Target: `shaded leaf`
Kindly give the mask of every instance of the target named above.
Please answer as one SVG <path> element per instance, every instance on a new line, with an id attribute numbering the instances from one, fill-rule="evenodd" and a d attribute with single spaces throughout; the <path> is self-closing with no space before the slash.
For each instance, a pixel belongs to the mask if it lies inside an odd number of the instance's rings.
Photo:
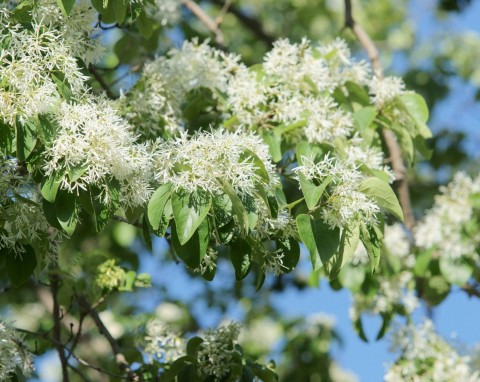
<path id="1" fill-rule="evenodd" d="M 204 191 L 199 190 L 195 192 L 191 193 L 184 190 L 180 190 L 172 194 L 172 208 L 176 226 L 176 234 L 181 245 L 183 245 L 192 237 L 199 226 L 205 218 L 212 204 L 212 199 L 210 194 Z"/>
<path id="2" fill-rule="evenodd" d="M 376 177 L 370 177 L 361 182 L 357 190 L 370 197 L 382 208 L 389 212 L 396 217 L 402 221 L 404 221 L 403 212 L 396 196 L 389 184 L 383 181 Z"/>

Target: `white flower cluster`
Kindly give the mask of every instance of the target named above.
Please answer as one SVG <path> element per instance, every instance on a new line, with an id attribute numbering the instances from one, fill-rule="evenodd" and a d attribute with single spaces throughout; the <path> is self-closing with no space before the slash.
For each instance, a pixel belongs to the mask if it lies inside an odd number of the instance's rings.
<path id="1" fill-rule="evenodd" d="M 199 133 L 191 137 L 184 133 L 170 141 L 159 141 L 154 154 L 155 166 L 155 178 L 161 183 L 171 182 L 175 189 L 185 189 L 189 191 L 194 191 L 200 189 L 212 193 L 222 192 L 222 182 L 228 182 L 239 195 L 253 194 L 258 181 L 269 189 L 276 185 L 278 181 L 275 172 L 267 147 L 259 137 L 251 133 L 247 134 L 242 132 L 230 133 L 223 130 L 217 130 L 212 133 Z M 250 156 L 249 152 L 254 153 L 262 163 L 269 179 L 268 181 L 262 179 L 258 174 L 259 169 Z"/>
<path id="2" fill-rule="evenodd" d="M 22 344 L 23 338 L 20 334 L 9 326 L 4 321 L 0 320 L 0 380 L 3 381 L 11 380 L 13 373 L 19 371 L 24 375 L 28 375 L 33 369 L 33 364 L 29 353 Z"/>
<path id="3" fill-rule="evenodd" d="M 402 79 L 398 77 L 380 77 L 374 76 L 369 82 L 368 84 L 371 96 L 371 102 L 376 105 L 379 109 L 388 103 L 392 101 L 395 97 L 404 93 L 405 89 L 405 85 Z"/>
<path id="4" fill-rule="evenodd" d="M 186 346 L 185 340 L 179 336 L 175 331 L 161 320 L 159 319 L 153 319 L 146 325 L 146 335 L 143 340 L 144 342 L 144 347 L 143 349 L 152 363 L 154 359 L 162 363 L 171 363 L 185 354 Z"/>
<path id="5" fill-rule="evenodd" d="M 358 222 L 362 221 L 367 224 L 371 224 L 376 221 L 376 215 L 380 210 L 379 206 L 372 200 L 364 194 L 358 191 L 359 182 L 366 177 L 358 170 L 357 165 L 349 160 L 343 160 L 330 156 L 328 153 L 319 163 L 314 163 L 311 159 L 303 157 L 302 160 L 303 164 L 293 170 L 296 172 L 300 172 L 308 179 L 317 181 L 320 183 L 329 176 L 333 178 L 326 190 L 327 197 L 324 205 L 321 211 L 323 220 L 332 228 L 337 227 L 342 228 L 355 226 Z"/>
<path id="6" fill-rule="evenodd" d="M 33 3 L 34 7 L 32 13 L 33 17 L 42 24 L 59 31 L 66 44 L 70 47 L 70 52 L 72 56 L 82 59 L 87 65 L 98 61 L 105 54 L 105 49 L 98 37 L 98 29 L 95 25 L 98 17 L 97 13 L 90 3 L 84 0 L 75 3 L 68 17 L 61 12 L 56 0 L 37 0 Z"/>
<path id="7" fill-rule="evenodd" d="M 419 382 L 424 381 L 447 382 L 454 382 L 458 381 L 469 382 L 476 382 L 480 381 L 480 376 L 478 371 L 472 371 L 469 366 L 469 358 L 460 356 L 455 349 L 437 334 L 435 333 L 433 323 L 428 320 L 416 328 L 412 326 L 407 326 L 400 329 L 393 335 L 392 348 L 401 352 L 400 356 L 395 363 L 390 366 L 384 378 L 384 382 Z"/>
<path id="8" fill-rule="evenodd" d="M 109 259 L 103 263 L 98 266 L 95 282 L 101 289 L 104 289 L 110 292 L 117 289 L 122 286 L 125 281 L 126 273 L 122 268 L 117 265 L 115 259 Z"/>
<path id="9" fill-rule="evenodd" d="M 337 137 L 346 137 L 353 131 L 353 119 L 350 112 L 339 107 L 331 95 L 335 89 L 349 80 L 366 85 L 370 73 L 365 62 L 356 63 L 351 60 L 349 51 L 345 42 L 339 39 L 328 45 L 313 49 L 309 41 L 305 39 L 299 44 L 293 44 L 286 40 L 276 41 L 273 48 L 264 58 L 263 70 L 258 73 L 253 69 L 240 68 L 230 83 L 227 92 L 227 107 L 238 119 L 241 124 L 250 128 L 270 128 L 276 125 L 299 125 L 301 133 L 312 143 L 330 142 Z"/>
<path id="10" fill-rule="evenodd" d="M 0 219 L 3 223 L 2 229 L 0 229 L 0 248 L 7 248 L 21 256 L 22 251 L 22 247 L 16 244 L 27 241 L 31 242 L 40 241 L 46 237 L 49 247 L 45 252 L 48 254 L 53 254 L 57 252 L 59 244 L 63 237 L 62 233 L 48 224 L 41 207 L 41 196 L 39 191 L 30 176 L 22 173 L 22 169 L 16 159 L 7 159 L 1 158 L 0 169 Z"/>
<path id="11" fill-rule="evenodd" d="M 408 269 L 412 269 L 415 264 L 415 257 L 411 250 L 411 241 L 407 236 L 405 229 L 404 229 L 400 223 L 396 223 L 392 225 L 385 225 L 384 230 L 384 244 L 390 253 L 397 258 L 400 259 L 403 266 Z"/>
<path id="12" fill-rule="evenodd" d="M 401 270 L 393 275 L 386 276 L 381 273 L 377 274 L 376 278 L 378 282 L 378 292 L 372 296 L 365 296 L 361 294 L 355 294 L 353 304 L 350 313 L 354 319 L 359 317 L 362 312 L 367 311 L 376 314 L 389 312 L 396 306 L 403 306 L 406 313 L 411 314 L 419 305 L 419 300 L 415 295 L 413 290 L 414 284 L 412 269 L 415 264 L 415 258 L 410 249 L 410 242 L 406 234 L 405 230 L 399 223 L 392 225 L 386 225 L 384 229 L 384 245 L 392 256 L 400 260 Z M 363 243 L 359 242 L 358 246 L 351 260 L 352 265 L 364 265 L 369 263 L 368 255 Z"/>
<path id="13" fill-rule="evenodd" d="M 62 187 L 72 192 L 78 188 L 85 189 L 90 185 L 95 185 L 106 192 L 108 180 L 113 177 L 119 181 L 121 186 L 121 200 L 124 205 L 135 206 L 141 205 L 148 201 L 151 190 L 149 183 L 151 176 L 151 161 L 149 151 L 145 145 L 136 144 L 129 125 L 117 113 L 109 100 L 90 98 L 78 104 L 61 103 L 54 116 L 59 129 L 56 138 L 47 148 L 47 161 L 45 167 L 47 175 L 51 175 L 55 172 L 60 173 L 68 173 L 74 169 L 78 172 L 75 180 L 63 178 Z M 104 192 L 104 201 L 108 202 L 108 193 Z"/>
<path id="14" fill-rule="evenodd" d="M 17 118 L 22 122 L 41 113 L 46 113 L 54 110 L 60 99 L 56 84 L 52 76 L 56 73 L 61 72 L 71 88 L 74 94 L 84 93 L 85 89 L 84 83 L 86 79 L 79 70 L 75 59 L 71 54 L 71 48 L 64 40 L 61 34 L 52 28 L 36 21 L 32 22 L 32 30 L 27 30 L 18 25 L 12 24 L 10 12 L 4 3 L 0 8 L 0 59 L 2 63 L 0 70 L 0 117 L 7 124 L 14 125 Z"/>
<path id="15" fill-rule="evenodd" d="M 173 49 L 164 57 L 160 57 L 146 64 L 142 75 L 136 86 L 124 97 L 120 101 L 120 107 L 124 110 L 126 117 L 137 127 L 138 132 L 148 137 L 157 137 L 164 131 L 169 134 L 173 134 L 182 129 L 184 124 L 182 118 L 182 107 L 189 92 L 202 88 L 210 89 L 215 97 L 215 91 L 226 92 L 228 80 L 232 73 L 236 71 L 239 66 L 237 56 L 226 54 L 209 46 L 207 42 L 200 44 L 196 39 L 191 42 L 185 42 L 180 50 Z"/>
<path id="16" fill-rule="evenodd" d="M 180 20 L 181 16 L 181 8 L 182 0 L 153 0 L 153 2 L 145 2 L 144 8 L 147 15 L 152 19 L 159 23 L 163 26 L 171 26 L 176 24 Z"/>
<path id="17" fill-rule="evenodd" d="M 214 377 L 219 380 L 228 375 L 232 369 L 238 362 L 239 351 L 234 346 L 240 333 L 240 325 L 236 322 L 225 326 L 221 326 L 215 330 L 207 330 L 202 332 L 201 336 L 204 340 L 200 346 L 198 352 L 198 366 L 200 371 L 205 375 Z"/>
<path id="18" fill-rule="evenodd" d="M 393 171 L 389 166 L 385 164 L 385 158 L 383 153 L 380 148 L 374 146 L 372 147 L 365 147 L 364 143 L 362 138 L 355 136 L 354 138 L 350 139 L 349 144 L 345 149 L 346 153 L 346 157 L 351 161 L 355 163 L 360 166 L 363 165 L 367 166 L 371 170 L 376 170 L 385 172 L 389 177 L 392 183 L 395 179 L 395 175 Z"/>
<path id="19" fill-rule="evenodd" d="M 463 256 L 476 258 L 476 247 L 480 242 L 480 235 L 477 233 L 471 233 L 467 234 L 465 230 L 467 223 L 472 219 L 474 210 L 474 201 L 472 197 L 480 193 L 480 177 L 473 179 L 463 172 L 457 172 L 453 180 L 446 186 L 440 189 L 441 193 L 435 197 L 435 204 L 426 214 L 423 220 L 418 223 L 415 232 L 415 237 L 416 245 L 422 249 L 434 249 L 434 256 L 439 257 L 445 257 L 451 259 L 457 259 Z"/>
<path id="20" fill-rule="evenodd" d="M 367 312 L 375 314 L 387 313 L 392 311 L 395 307 L 401 305 L 407 314 L 411 314 L 419 305 L 419 300 L 415 295 L 413 289 L 414 283 L 413 274 L 409 271 L 402 271 L 390 276 L 377 275 L 378 287 L 378 292 L 373 296 L 366 296 L 360 293 L 355 293 L 353 303 L 350 309 L 350 316 L 352 320 L 359 318 L 362 312 Z"/>

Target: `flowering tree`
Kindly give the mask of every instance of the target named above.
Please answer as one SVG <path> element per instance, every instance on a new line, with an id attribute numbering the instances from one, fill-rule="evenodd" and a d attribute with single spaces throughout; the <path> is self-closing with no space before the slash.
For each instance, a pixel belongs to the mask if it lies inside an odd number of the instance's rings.
<path id="1" fill-rule="evenodd" d="M 315 373 L 323 380 L 348 380 L 330 356 L 330 345 L 339 339 L 331 321 L 322 316 L 290 321 L 272 313 L 247 316 L 244 327 L 231 321 L 214 329 L 201 329 L 187 307 L 165 302 L 155 313 L 137 313 L 130 295 L 142 288 L 152 288 L 149 274 L 139 272 L 139 260 L 159 237 L 172 261 L 182 264 L 194 280 L 212 281 L 225 263 L 231 263 L 226 289 L 209 293 L 240 298 L 264 291 L 266 278 L 295 283 L 295 270 L 303 252 L 310 260 L 309 286 L 327 278 L 334 289 L 349 288 L 354 298 L 351 311 L 352 323 L 363 340 L 362 314 L 373 312 L 384 320 L 376 338 L 383 338 L 396 316 L 409 317 L 422 301 L 430 307 L 442 302 L 454 285 L 478 298 L 480 179 L 459 171 L 436 197 L 432 208 L 417 211 L 411 201 L 407 173 L 415 163 L 430 159 L 432 135 L 427 125 L 429 111 L 423 96 L 406 87 L 402 78 L 384 76 L 375 44 L 354 17 L 351 1 L 344 1 L 344 24 L 371 60 L 356 59 L 345 39 L 339 37 L 315 44 L 307 38 L 275 39 L 264 30 L 262 23 L 237 4 L 217 0 L 200 4 L 188 0 L 21 0 L 0 3 L 0 140 L 2 176 L 0 180 L 0 280 L 5 298 L 23 312 L 9 312 L 15 318 L 0 321 L 0 380 L 21 379 L 33 373 L 33 356 L 55 348 L 60 360 L 63 380 L 202 381 L 304 380 Z M 417 331 L 411 324 L 399 329 L 395 341 L 402 354 L 385 375 L 385 381 L 422 380 L 480 380 L 468 360 L 436 334 L 429 320 Z M 268 327 L 284 338 L 282 365 L 269 362 L 272 348 L 259 342 L 256 335 Z M 235 24 L 220 28 L 231 15 L 263 45 L 241 56 L 232 52 L 245 50 L 253 36 L 232 35 Z M 21 326 L 21 317 L 29 312 L 37 321 Z M 174 43 L 185 39 L 177 49 L 169 47 L 168 34 Z M 107 348 L 95 345 L 98 332 Z M 251 284 L 257 292 L 245 290 Z"/>

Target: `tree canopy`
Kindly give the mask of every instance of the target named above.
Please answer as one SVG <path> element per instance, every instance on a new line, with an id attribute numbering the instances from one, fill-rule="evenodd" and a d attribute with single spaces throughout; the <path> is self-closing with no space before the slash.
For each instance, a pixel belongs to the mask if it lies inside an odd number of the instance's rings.
<path id="1" fill-rule="evenodd" d="M 449 21 L 466 16 L 473 5 L 463 1 L 433 1 L 427 15 L 441 27 L 433 31 L 414 23 L 415 1 L 219 0 L 3 0 L 0 6 L 0 380 L 24 381 L 45 378 L 37 369 L 50 353 L 58 360 L 58 381 L 356 381 L 356 377 L 341 367 L 332 353 L 343 337 L 330 316 L 320 313 L 307 317 L 284 314 L 273 305 L 271 295 L 291 290 L 302 292 L 325 285 L 335 291 L 348 290 L 352 297 L 349 317 L 358 337 L 365 341 L 389 341 L 398 357 L 385 368 L 384 381 L 480 381 L 480 355 L 445 339 L 434 328 L 434 309 L 453 293 L 467 294 L 476 304 L 480 295 L 480 180 L 475 150 L 465 143 L 465 132 L 451 129 L 442 116 L 459 83 L 475 91 L 480 86 L 477 62 L 480 38 L 474 31 L 447 28 Z M 373 339 L 363 328 L 367 315 L 379 316 L 382 323 Z M 177 269 L 161 281 L 155 275 L 173 265 Z M 214 311 L 217 317 L 211 325 L 204 325 Z M 420 322 L 412 317 L 422 310 L 425 317 Z"/>

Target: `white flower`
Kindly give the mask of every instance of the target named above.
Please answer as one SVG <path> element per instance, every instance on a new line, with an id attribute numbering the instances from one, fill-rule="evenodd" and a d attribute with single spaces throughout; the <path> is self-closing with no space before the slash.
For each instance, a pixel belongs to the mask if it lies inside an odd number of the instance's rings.
<path id="1" fill-rule="evenodd" d="M 3 223 L 3 228 L 0 232 L 0 248 L 8 248 L 14 252 L 10 255 L 21 256 L 24 250 L 18 243 L 26 241 L 30 243 L 46 239 L 47 247 L 44 252 L 48 255 L 45 260 L 49 261 L 58 251 L 58 247 L 63 238 L 62 232 L 50 226 L 47 221 L 41 207 L 41 202 L 42 198 L 38 188 L 30 176 L 23 173 L 17 160 L 2 158 L 0 164 L 0 219 Z"/>
<path id="2" fill-rule="evenodd" d="M 385 225 L 384 232 L 384 242 L 390 253 L 395 256 L 402 260 L 402 263 L 405 267 L 410 268 L 414 266 L 415 262 L 415 258 L 410 249 L 410 241 L 407 236 L 404 228 L 398 222 L 393 225 Z"/>
<path id="3" fill-rule="evenodd" d="M 214 98 L 217 91 L 226 92 L 228 80 L 233 72 L 239 67 L 237 56 L 226 54 L 209 46 L 207 42 L 200 44 L 195 40 L 191 42 L 185 42 L 180 50 L 172 49 L 166 57 L 160 57 L 146 65 L 138 84 L 119 102 L 125 114 L 141 134 L 147 137 L 158 137 L 161 133 L 165 132 L 171 135 L 183 129 L 182 108 L 188 94 L 193 90 L 203 88 L 211 90 Z"/>
<path id="4" fill-rule="evenodd" d="M 146 146 L 135 143 L 135 138 L 130 131 L 130 127 L 117 113 L 110 102 L 104 99 L 89 98 L 78 104 L 70 104 L 63 102 L 54 116 L 58 127 L 58 132 L 54 141 L 47 148 L 47 161 L 45 168 L 47 175 L 58 173 L 67 173 L 73 169 L 77 170 L 79 174 L 75 180 L 64 177 L 62 187 L 72 191 L 78 188 L 86 189 L 90 185 L 94 185 L 106 190 L 108 182 L 112 177 L 120 182 L 121 190 L 121 201 L 126 205 L 136 206 L 144 204 L 151 193 L 149 182 L 151 175 L 151 158 Z M 104 200 L 108 202 L 108 194 L 104 193 Z"/>
<path id="5" fill-rule="evenodd" d="M 35 20 L 44 25 L 58 30 L 61 34 L 62 38 L 69 47 L 72 56 L 82 59 L 86 65 L 99 61 L 105 52 L 105 49 L 98 38 L 99 30 L 95 25 L 98 17 L 98 14 L 91 4 L 85 0 L 75 2 L 68 17 L 61 12 L 56 0 L 40 0 L 35 2 L 32 13 Z"/>
<path id="6" fill-rule="evenodd" d="M 154 20 L 158 22 L 163 26 L 171 26 L 175 24 L 180 20 L 181 16 L 181 9 L 182 0 L 154 0 L 153 3 L 147 2 L 144 8 L 147 15 Z"/>
<path id="7" fill-rule="evenodd" d="M 464 381 L 467 382 L 476 382 L 480 381 L 479 373 L 471 370 L 468 364 L 470 358 L 460 356 L 453 347 L 446 342 L 439 335 L 435 333 L 433 323 L 427 319 L 425 322 L 417 327 L 411 326 L 406 326 L 397 331 L 392 338 L 392 349 L 400 351 L 400 355 L 394 364 L 390 365 L 388 370 L 384 378 L 385 382 L 419 382 L 423 381 L 448 382 Z"/>
<path id="8" fill-rule="evenodd" d="M 31 356 L 23 344 L 23 336 L 16 331 L 4 322 L 5 321 L 0 320 L 0 380 L 5 381 L 10 380 L 14 372 L 18 371 L 27 376 L 33 369 L 33 364 L 31 358 Z"/>
<path id="9" fill-rule="evenodd" d="M 186 344 L 184 339 L 180 337 L 174 330 L 159 319 L 153 319 L 146 325 L 146 335 L 143 340 L 144 344 L 143 349 L 152 363 L 154 359 L 162 363 L 171 363 L 185 354 L 185 350 Z"/>
<path id="10" fill-rule="evenodd" d="M 398 77 L 387 77 L 383 78 L 376 76 L 374 76 L 369 83 L 369 87 L 371 96 L 371 102 L 379 108 L 381 108 L 386 104 L 393 100 L 395 97 L 404 93 L 405 85 L 402 79 Z"/>
<path id="11" fill-rule="evenodd" d="M 378 292 L 372 296 L 363 295 L 358 293 L 354 295 L 354 299 L 351 311 L 351 315 L 352 319 L 359 317 L 362 312 L 370 312 L 376 314 L 386 313 L 392 310 L 395 306 L 399 305 L 403 306 L 406 312 L 410 314 L 419 306 L 419 302 L 413 291 L 413 277 L 411 271 L 402 271 L 390 276 L 377 275 L 377 280 L 379 284 Z"/>
<path id="12" fill-rule="evenodd" d="M 247 194 L 251 195 L 255 192 L 256 182 L 262 182 L 269 190 L 277 184 L 277 180 L 274 167 L 269 156 L 268 148 L 258 136 L 239 132 L 235 133 L 229 133 L 221 130 L 217 130 L 212 133 L 199 133 L 189 138 L 183 133 L 172 141 L 159 142 L 155 154 L 155 178 L 161 183 L 171 182 L 177 190 L 181 188 L 191 191 L 201 189 L 213 193 L 222 191 L 222 182 L 228 182 L 239 195 Z M 254 153 L 261 162 L 267 173 L 268 180 L 261 178 L 258 174 L 259 167 L 253 162 L 249 152 Z"/>
<path id="13" fill-rule="evenodd" d="M 215 330 L 208 330 L 201 332 L 201 336 L 204 340 L 200 346 L 198 352 L 198 366 L 200 371 L 204 374 L 209 376 L 213 376 L 218 380 L 228 375 L 231 371 L 233 366 L 237 364 L 237 358 L 240 354 L 234 346 L 240 333 L 240 325 L 237 323 L 233 323 L 218 328 Z"/>
<path id="14" fill-rule="evenodd" d="M 74 94 L 83 94 L 86 90 L 85 83 L 86 77 L 80 72 L 75 59 L 71 54 L 71 47 L 65 42 L 61 33 L 36 21 L 32 22 L 32 30 L 23 29 L 20 25 L 13 25 L 9 20 L 9 13 L 8 8 L 2 8 L 3 12 L 0 15 L 0 29 L 5 32 L 0 35 L 0 45 L 1 43 L 0 56 L 2 64 L 0 68 L 0 76 L 2 80 L 0 86 L 0 118 L 10 125 L 14 125 L 17 117 L 22 123 L 36 115 L 53 111 L 59 103 L 60 96 L 53 76 L 63 75 Z"/>
<path id="15" fill-rule="evenodd" d="M 457 259 L 463 256 L 474 257 L 476 253 L 475 249 L 480 241 L 480 235 L 476 234 L 465 235 L 463 231 L 465 225 L 471 218 L 473 214 L 473 207 L 472 196 L 480 193 L 480 176 L 473 180 L 463 172 L 458 172 L 450 183 L 446 186 L 440 189 L 441 193 L 435 197 L 435 204 L 426 214 L 424 218 L 418 224 L 415 231 L 416 245 L 423 249 L 434 248 L 436 257 L 446 257 L 452 259 Z"/>
<path id="16" fill-rule="evenodd" d="M 364 176 L 353 162 L 347 161 L 332 157 L 328 154 L 320 162 L 315 163 L 308 158 L 302 158 L 303 165 L 294 169 L 295 172 L 300 172 L 309 179 L 321 182 L 329 176 L 333 179 L 327 187 L 327 195 L 326 200 L 321 212 L 323 220 L 332 228 L 337 227 L 341 228 L 355 226 L 358 222 L 362 221 L 367 224 L 371 224 L 376 221 L 375 215 L 381 210 L 376 203 L 364 194 L 358 191 L 358 186 Z"/>

